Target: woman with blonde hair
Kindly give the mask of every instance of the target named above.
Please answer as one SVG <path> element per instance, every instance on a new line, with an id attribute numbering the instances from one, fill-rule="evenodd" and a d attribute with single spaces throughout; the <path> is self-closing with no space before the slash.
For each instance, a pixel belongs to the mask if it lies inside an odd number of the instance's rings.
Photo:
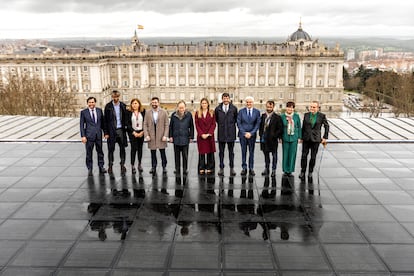
<path id="1" fill-rule="evenodd" d="M 197 143 L 199 155 L 198 169 L 200 175 L 207 174 L 214 174 L 215 163 L 214 156 L 215 150 L 216 152 L 214 134 L 216 126 L 216 122 L 214 112 L 210 107 L 209 102 L 207 98 L 202 98 L 200 102 L 200 106 L 195 115 L 195 122 L 197 133 Z"/>
<path id="2" fill-rule="evenodd" d="M 129 108 L 127 111 L 127 116 L 126 120 L 127 124 L 127 133 L 128 133 L 131 146 L 131 166 L 132 174 L 136 174 L 135 161 L 137 155 L 138 158 L 138 164 L 137 168 L 140 173 L 143 171 L 141 163 L 142 159 L 143 147 L 144 138 L 143 125 L 145 114 L 145 110 L 142 105 L 140 100 L 136 98 L 131 100 Z"/>

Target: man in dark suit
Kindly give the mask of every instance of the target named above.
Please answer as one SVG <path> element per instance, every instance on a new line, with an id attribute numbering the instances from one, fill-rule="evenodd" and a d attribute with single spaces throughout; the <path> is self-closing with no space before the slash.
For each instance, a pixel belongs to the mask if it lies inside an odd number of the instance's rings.
<path id="1" fill-rule="evenodd" d="M 299 178 L 303 180 L 305 178 L 305 174 L 307 166 L 307 162 L 309 151 L 311 151 L 311 155 L 309 163 L 308 177 L 311 178 L 316 161 L 316 157 L 319 147 L 320 142 L 324 145 L 326 144 L 328 137 L 329 129 L 329 125 L 325 114 L 319 112 L 319 101 L 312 101 L 310 104 L 310 112 L 305 113 L 304 115 L 302 127 L 302 138 L 303 142 L 302 144 L 301 167 L 301 172 Z M 321 131 L 322 125 L 324 128 L 324 133 L 321 139 Z"/>
<path id="2" fill-rule="evenodd" d="M 93 175 L 93 160 L 92 156 L 93 152 L 93 148 L 96 146 L 98 161 L 99 170 L 100 174 L 104 174 L 106 171 L 104 168 L 104 154 L 102 148 L 102 132 L 105 128 L 104 118 L 102 109 L 96 107 L 96 98 L 90 96 L 87 100 L 88 107 L 82 110 L 80 114 L 80 133 L 82 141 L 86 148 L 86 164 L 88 171 L 88 175 L 91 176 Z"/>
<path id="3" fill-rule="evenodd" d="M 259 130 L 260 140 L 260 147 L 264 154 L 265 164 L 265 169 L 262 173 L 263 176 L 268 176 L 270 172 L 269 170 L 270 166 L 270 152 L 272 155 L 272 177 L 274 177 L 276 172 L 277 160 L 278 141 L 282 138 L 283 126 L 282 120 L 280 116 L 274 112 L 274 106 L 275 104 L 273 100 L 268 100 L 266 103 L 266 112 L 262 114 L 261 118 L 261 122 Z"/>
<path id="4" fill-rule="evenodd" d="M 259 130 L 261 119 L 260 111 L 253 107 L 254 102 L 254 98 L 250 96 L 245 98 L 246 107 L 241 109 L 238 114 L 237 119 L 237 124 L 239 131 L 239 138 L 241 147 L 242 155 L 242 169 L 241 174 L 242 176 L 247 174 L 247 166 L 246 162 L 247 148 L 249 148 L 249 162 L 248 166 L 249 170 L 249 175 L 253 176 L 255 175 L 254 168 L 254 153 L 257 131 Z"/>
<path id="5" fill-rule="evenodd" d="M 128 143 L 126 135 L 126 122 L 127 118 L 126 111 L 126 105 L 120 101 L 120 92 L 115 89 L 112 93 L 112 101 L 106 104 L 104 113 L 105 123 L 105 138 L 107 139 L 108 153 L 108 173 L 112 175 L 113 171 L 114 154 L 116 142 L 119 146 L 120 152 L 120 158 L 121 174 L 125 176 L 126 170 L 125 163 L 126 153 L 125 149 Z"/>
<path id="6" fill-rule="evenodd" d="M 229 154 L 229 158 L 230 176 L 234 176 L 237 174 L 234 170 L 234 143 L 236 139 L 236 129 L 237 117 L 238 111 L 236 106 L 231 103 L 229 93 L 226 92 L 222 94 L 222 103 L 218 105 L 215 109 L 215 117 L 217 124 L 217 129 L 219 149 L 219 166 L 220 168 L 218 174 L 220 176 L 224 176 L 224 152 L 226 144 L 227 144 Z"/>

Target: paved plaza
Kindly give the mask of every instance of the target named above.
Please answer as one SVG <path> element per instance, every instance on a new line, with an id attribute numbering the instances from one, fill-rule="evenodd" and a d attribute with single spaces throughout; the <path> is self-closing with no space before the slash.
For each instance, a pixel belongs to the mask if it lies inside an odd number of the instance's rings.
<path id="1" fill-rule="evenodd" d="M 172 146 L 167 147 L 168 173 L 163 176 L 160 169 L 155 177 L 150 176 L 150 155 L 144 144 L 144 173 L 133 176 L 128 165 L 126 177 L 121 177 L 119 166 L 114 166 L 114 177 L 99 175 L 96 166 L 93 177 L 87 177 L 84 146 L 79 142 L 50 142 L 0 142 L 0 275 L 233 275 L 414 275 L 414 144 L 409 141 L 402 143 L 331 143 L 318 157 L 316 168 L 322 167 L 311 182 L 301 182 L 296 173 L 290 178 L 282 176 L 279 162 L 276 177 L 264 177 L 259 174 L 264 168 L 263 155 L 256 146 L 256 177 L 240 177 L 240 145 L 235 145 L 237 177 L 229 177 L 229 169 L 225 167 L 225 176 L 198 177 L 197 172 L 197 144 L 190 145 L 190 168 L 188 177 L 175 177 Z M 279 145 L 279 161 L 282 159 Z"/>

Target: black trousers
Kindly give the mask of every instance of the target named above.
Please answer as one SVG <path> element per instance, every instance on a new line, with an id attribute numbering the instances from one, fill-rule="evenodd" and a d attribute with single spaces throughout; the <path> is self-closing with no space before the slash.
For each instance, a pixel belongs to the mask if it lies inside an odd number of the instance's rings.
<path id="1" fill-rule="evenodd" d="M 119 145 L 120 153 L 120 164 L 123 165 L 125 164 L 126 154 L 125 148 L 125 144 L 123 130 L 121 129 L 117 129 L 116 132 L 116 137 L 114 141 L 112 138 L 110 143 L 108 140 L 108 160 L 109 166 L 112 166 L 114 161 L 114 157 L 115 145 L 117 144 Z"/>
<path id="2" fill-rule="evenodd" d="M 177 173 L 180 172 L 181 172 L 181 156 L 182 158 L 182 164 L 183 172 L 187 172 L 188 166 L 188 153 L 189 145 L 174 145 L 174 149 L 175 165 L 175 169 Z"/>
<path id="3" fill-rule="evenodd" d="M 277 158 L 278 152 L 276 147 L 276 150 L 272 151 L 263 151 L 264 155 L 265 163 L 265 168 L 268 169 L 270 168 L 270 163 L 271 161 L 270 157 L 270 153 L 272 156 L 272 170 L 276 170 L 277 165 L 277 161 L 278 157 Z"/>
<path id="4" fill-rule="evenodd" d="M 229 166 L 230 168 L 234 168 L 234 142 L 219 142 L 219 156 L 220 168 L 224 168 L 224 152 L 226 144 L 227 144 L 228 149 L 229 153 Z"/>
<path id="5" fill-rule="evenodd" d="M 136 158 L 137 156 L 138 158 L 138 164 L 141 164 L 143 152 L 143 148 L 144 138 L 143 136 L 138 138 L 132 135 L 130 136 L 131 152 L 131 156 L 130 154 L 131 160 L 131 165 L 134 166 Z"/>
<path id="6" fill-rule="evenodd" d="M 301 165 L 301 170 L 302 172 L 306 172 L 307 164 L 307 162 L 309 151 L 311 152 L 311 155 L 309 163 L 309 168 L 308 172 L 311 173 L 313 172 L 316 162 L 316 156 L 318 152 L 320 142 L 303 141 L 302 146 Z"/>
<path id="7" fill-rule="evenodd" d="M 165 149 L 159 149 L 161 157 L 162 165 L 163 168 L 165 168 L 167 164 L 167 160 L 166 156 Z M 151 156 L 152 168 L 156 168 L 157 167 L 157 163 L 156 150 L 151 150 Z"/>
<path id="8" fill-rule="evenodd" d="M 215 168 L 215 164 L 214 151 L 213 153 L 201 154 L 199 154 L 198 167 L 199 170 L 214 170 Z"/>

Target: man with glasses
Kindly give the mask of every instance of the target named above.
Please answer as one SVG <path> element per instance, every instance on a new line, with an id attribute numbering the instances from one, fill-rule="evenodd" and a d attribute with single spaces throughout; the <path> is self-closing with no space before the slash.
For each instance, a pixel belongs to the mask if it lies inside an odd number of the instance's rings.
<path id="1" fill-rule="evenodd" d="M 299 176 L 300 179 L 304 180 L 306 171 L 309 151 L 311 152 L 311 156 L 309 162 L 308 174 L 308 178 L 312 179 L 312 175 L 316 161 L 316 156 L 318 152 L 319 146 L 321 142 L 324 146 L 327 142 L 329 130 L 329 125 L 325 114 L 319 112 L 319 101 L 312 101 L 310 104 L 310 112 L 305 113 L 304 116 L 302 126 L 302 144 L 301 167 L 301 172 Z M 321 139 L 321 131 L 322 125 L 324 128 L 324 133 Z"/>

